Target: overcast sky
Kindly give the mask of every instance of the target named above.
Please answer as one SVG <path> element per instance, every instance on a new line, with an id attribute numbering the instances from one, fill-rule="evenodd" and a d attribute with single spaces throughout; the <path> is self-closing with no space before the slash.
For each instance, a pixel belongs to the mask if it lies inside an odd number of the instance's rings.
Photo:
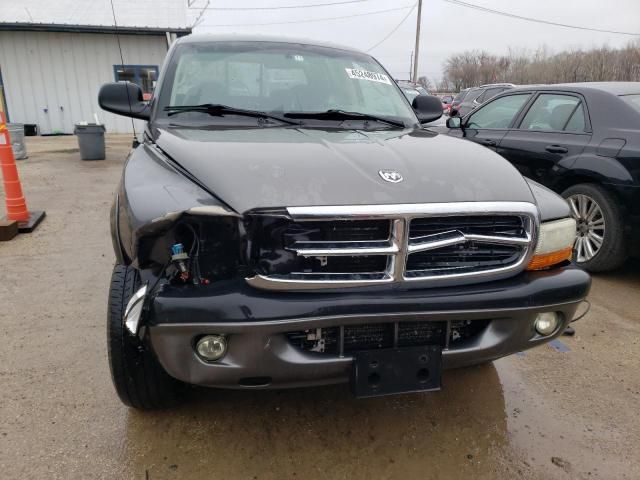
<path id="1" fill-rule="evenodd" d="M 468 49 L 483 49 L 496 54 L 506 53 L 508 47 L 532 49 L 545 45 L 554 51 L 575 47 L 588 48 L 605 44 L 616 48 L 640 37 L 578 30 L 539 24 L 482 12 L 448 3 L 443 0 L 423 0 L 422 27 L 419 67 L 419 75 L 426 75 L 431 79 L 440 79 L 444 60 L 451 54 Z M 310 8 L 271 10 L 207 10 L 202 21 L 193 33 L 256 33 L 274 35 L 284 35 L 329 41 L 367 50 L 391 32 L 408 13 L 417 0 L 368 0 L 358 3 Z M 464 0 L 470 3 L 523 16 L 591 28 L 640 33 L 640 0 Z M 370 52 L 397 78 L 409 78 L 410 54 L 414 47 L 417 8 L 388 40 Z M 288 6 L 330 3 L 341 0 L 210 0 L 210 6 L 219 8 Z M 311 22 L 303 21 L 385 10 L 405 6 L 410 8 L 372 15 L 341 19 Z M 241 24 L 256 24 L 270 22 L 297 22 L 279 25 L 235 26 Z M 195 6 L 203 6 L 207 0 L 196 0 Z"/>

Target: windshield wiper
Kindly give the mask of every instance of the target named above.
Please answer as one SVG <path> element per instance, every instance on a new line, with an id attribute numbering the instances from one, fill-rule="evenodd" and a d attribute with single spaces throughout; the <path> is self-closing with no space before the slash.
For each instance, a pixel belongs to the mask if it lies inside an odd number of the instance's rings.
<path id="1" fill-rule="evenodd" d="M 353 112 L 336 109 L 332 109 L 322 112 L 286 112 L 283 117 L 301 119 L 337 120 L 359 120 L 380 122 L 397 127 L 405 128 L 406 126 L 403 122 L 373 115 L 357 112 Z"/>
<path id="2" fill-rule="evenodd" d="M 265 112 L 241 109 L 221 104 L 199 104 L 201 105 L 169 106 L 165 107 L 164 111 L 168 112 L 168 116 L 172 116 L 184 112 L 202 112 L 214 116 L 224 116 L 225 114 L 229 114 L 256 118 L 271 119 L 292 125 L 298 125 L 301 123 L 276 115 L 270 114 Z"/>

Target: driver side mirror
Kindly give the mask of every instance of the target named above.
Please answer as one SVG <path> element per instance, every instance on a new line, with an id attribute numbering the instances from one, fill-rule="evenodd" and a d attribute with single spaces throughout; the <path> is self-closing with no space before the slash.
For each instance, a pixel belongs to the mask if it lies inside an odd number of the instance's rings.
<path id="1" fill-rule="evenodd" d="M 144 99 L 143 92 L 139 85 L 129 82 L 117 82 L 104 84 L 100 89 L 98 96 L 98 103 L 103 110 L 113 113 L 133 118 L 145 120 L 149 120 L 150 116 L 150 110 L 149 105 Z"/>
<path id="2" fill-rule="evenodd" d="M 462 119 L 459 117 L 451 117 L 447 119 L 446 124 L 447 128 L 454 129 L 459 129 L 463 128 L 462 125 Z"/>
<path id="3" fill-rule="evenodd" d="M 443 114 L 443 106 L 441 100 L 437 97 L 430 95 L 418 95 L 413 99 L 412 106 L 415 111 L 420 123 L 426 123 L 434 121 L 440 118 Z"/>

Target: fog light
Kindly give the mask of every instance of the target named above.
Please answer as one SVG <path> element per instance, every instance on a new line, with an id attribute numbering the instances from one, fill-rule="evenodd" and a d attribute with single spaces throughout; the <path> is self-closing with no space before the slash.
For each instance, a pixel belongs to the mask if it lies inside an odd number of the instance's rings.
<path id="1" fill-rule="evenodd" d="M 218 335 L 206 335 L 198 340 L 196 347 L 197 354 L 204 360 L 208 362 L 212 362 L 220 359 L 226 354 L 227 344 L 225 337 Z"/>
<path id="2" fill-rule="evenodd" d="M 535 328 L 538 333 L 543 336 L 547 336 L 552 334 L 557 328 L 559 323 L 559 315 L 554 312 L 545 312 L 537 315 L 535 322 Z"/>

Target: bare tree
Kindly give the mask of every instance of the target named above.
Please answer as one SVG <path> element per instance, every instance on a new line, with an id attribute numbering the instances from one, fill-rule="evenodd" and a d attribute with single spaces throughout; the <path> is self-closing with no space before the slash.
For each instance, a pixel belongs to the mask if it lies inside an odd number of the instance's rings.
<path id="1" fill-rule="evenodd" d="M 432 91 L 433 89 L 433 85 L 429 79 L 425 76 L 422 76 L 418 78 L 418 83 L 424 88 L 428 91 Z"/>
<path id="2" fill-rule="evenodd" d="M 445 61 L 441 85 L 449 87 L 445 89 L 439 87 L 438 91 L 457 90 L 488 83 L 509 82 L 517 84 L 550 83 L 597 81 L 640 81 L 640 38 L 619 49 L 615 49 L 605 46 L 589 50 L 573 49 L 553 54 L 545 44 L 532 52 L 510 48 L 507 55 L 497 56 L 484 51 L 473 50 L 452 55 Z"/>

